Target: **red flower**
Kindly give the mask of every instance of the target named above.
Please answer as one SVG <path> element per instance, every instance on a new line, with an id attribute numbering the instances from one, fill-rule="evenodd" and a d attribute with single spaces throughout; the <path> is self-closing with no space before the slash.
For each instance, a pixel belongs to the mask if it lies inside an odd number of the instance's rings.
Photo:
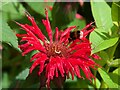
<path id="1" fill-rule="evenodd" d="M 96 66 L 100 66 L 94 62 L 90 57 L 91 56 L 96 59 L 99 59 L 99 56 L 95 55 L 91 55 L 91 48 L 89 40 L 88 41 L 86 37 L 92 30 L 93 32 L 94 28 L 90 30 L 87 31 L 86 29 L 91 26 L 92 23 L 91 23 L 81 30 L 81 35 L 80 39 L 77 39 L 71 42 L 69 42 L 70 31 L 75 28 L 76 28 L 76 26 L 72 26 L 63 31 L 59 31 L 57 27 L 56 26 L 54 37 L 53 36 L 53 35 L 50 23 L 48 18 L 48 14 L 47 9 L 45 12 L 46 16 L 46 20 L 43 19 L 42 21 L 45 27 L 49 37 L 49 40 L 44 36 L 40 29 L 37 25 L 33 17 L 27 14 L 26 15 L 32 24 L 32 26 L 31 26 L 27 24 L 22 24 L 16 23 L 20 26 L 28 33 L 24 34 L 16 34 L 18 35 L 16 36 L 21 38 L 21 42 L 24 42 L 24 44 L 19 45 L 20 49 L 23 51 L 22 54 L 23 56 L 30 52 L 34 50 L 37 50 L 38 52 L 32 56 L 31 60 L 29 60 L 34 62 L 31 67 L 30 69 L 30 73 L 32 73 L 33 69 L 39 65 L 39 76 L 44 71 L 46 79 L 47 87 L 51 86 L 50 85 L 50 80 L 54 80 L 52 79 L 60 76 L 63 77 L 69 77 L 69 73 L 70 74 L 72 75 L 72 79 L 74 79 L 74 75 L 75 75 L 80 78 L 82 78 L 82 76 L 80 74 L 80 70 L 84 70 L 83 71 L 87 79 L 92 80 L 90 79 L 95 77 L 93 75 L 91 72 L 90 68 L 96 69 Z"/>

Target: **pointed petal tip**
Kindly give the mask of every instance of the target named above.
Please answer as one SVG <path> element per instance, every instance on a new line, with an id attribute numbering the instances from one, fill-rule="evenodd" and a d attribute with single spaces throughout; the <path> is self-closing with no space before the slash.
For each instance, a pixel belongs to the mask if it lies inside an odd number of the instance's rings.
<path id="1" fill-rule="evenodd" d="M 24 13 L 27 17 L 31 17 L 30 13 L 26 10 L 25 9 Z"/>
<path id="2" fill-rule="evenodd" d="M 21 35 L 17 34 L 15 35 L 18 37 Z"/>
<path id="3" fill-rule="evenodd" d="M 21 24 L 14 20 L 12 21 L 14 22 L 18 25 L 20 26 Z"/>
<path id="4" fill-rule="evenodd" d="M 48 13 L 48 9 L 46 7 L 45 9 L 45 14 L 47 14 Z"/>
<path id="5" fill-rule="evenodd" d="M 22 56 L 25 56 L 24 52 L 23 54 L 22 52 Z"/>
<path id="6" fill-rule="evenodd" d="M 48 11 L 46 7 L 45 10 L 46 18 L 48 21 Z"/>
<path id="7" fill-rule="evenodd" d="M 31 74 L 33 70 L 30 68 L 29 73 Z"/>

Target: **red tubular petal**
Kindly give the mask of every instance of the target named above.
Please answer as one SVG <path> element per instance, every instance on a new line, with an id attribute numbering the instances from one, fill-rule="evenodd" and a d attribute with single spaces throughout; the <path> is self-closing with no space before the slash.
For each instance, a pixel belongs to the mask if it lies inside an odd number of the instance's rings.
<path id="1" fill-rule="evenodd" d="M 64 71 L 62 63 L 60 62 L 61 63 L 57 63 L 57 66 L 60 72 L 62 77 L 64 77 Z"/>
<path id="2" fill-rule="evenodd" d="M 72 80 L 74 80 L 74 74 L 72 70 L 70 70 L 70 72 L 72 76 Z"/>
<path id="3" fill-rule="evenodd" d="M 58 72 L 57 67 L 55 71 L 56 71 L 56 77 L 58 77 Z"/>
<path id="4" fill-rule="evenodd" d="M 58 27 L 56 27 L 55 30 L 55 40 L 58 41 L 59 33 Z"/>
<path id="5" fill-rule="evenodd" d="M 78 44 L 76 43 L 81 41 L 78 39 L 77 39 L 73 41 L 68 48 L 71 48 L 75 46 L 76 45 Z"/>
<path id="6" fill-rule="evenodd" d="M 40 64 L 40 69 L 38 73 L 40 75 L 44 68 L 45 59 L 46 61 L 48 59 L 46 55 L 41 53 L 41 56 L 35 60 L 32 66 L 34 67 L 31 67 L 30 71 L 31 73 L 33 69 L 39 64 Z M 38 55 L 37 53 L 35 56 Z M 39 54 L 40 54 L 40 53 L 39 52 Z"/>
<path id="7" fill-rule="evenodd" d="M 84 73 L 87 79 L 91 81 L 91 76 L 94 76 L 90 74 L 92 74 L 89 68 L 90 67 L 88 67 L 84 65 L 85 66 L 80 66 Z"/>
<path id="8" fill-rule="evenodd" d="M 46 16 L 46 20 L 42 20 L 43 23 L 46 29 L 51 43 L 53 42 L 52 37 L 52 31 L 48 17 L 48 11 L 46 10 L 45 12 Z"/>
<path id="9" fill-rule="evenodd" d="M 21 48 L 24 48 L 29 46 L 31 44 L 28 42 L 26 43 L 18 46 Z"/>
<path id="10" fill-rule="evenodd" d="M 85 57 L 88 53 L 90 55 L 91 52 L 90 49 L 81 49 L 79 50 L 78 50 L 72 54 L 72 57 L 78 56 L 78 57 L 82 55 L 85 55 Z"/>
<path id="11" fill-rule="evenodd" d="M 28 29 L 25 25 L 19 24 L 22 28 L 26 30 L 31 37 L 32 38 L 34 38 L 34 41 L 37 41 L 32 43 L 32 44 L 38 48 L 40 50 L 44 52 L 46 52 L 45 47 L 44 49 L 37 37 Z M 36 44 L 35 43 L 37 43 L 37 47 Z M 30 41 L 29 40 L 29 42 L 30 42 Z M 32 42 L 32 41 L 31 40 L 31 42 Z M 35 44 L 36 45 L 34 45 L 34 44 Z"/>
<path id="12" fill-rule="evenodd" d="M 78 44 L 71 48 L 69 51 L 70 52 L 74 50 L 78 50 L 79 49 L 88 47 L 90 44 L 88 43 L 80 43 L 82 44 Z"/>
<path id="13" fill-rule="evenodd" d="M 32 17 L 26 13 L 25 14 L 31 22 L 33 26 L 35 29 L 34 28 L 34 33 L 37 34 L 40 39 L 44 42 L 44 41 L 46 38 L 42 33 L 40 29 L 37 25 L 33 17 Z"/>
<path id="14" fill-rule="evenodd" d="M 66 34 L 60 41 L 61 42 L 59 43 L 64 42 L 64 44 L 67 44 L 69 42 L 68 39 L 70 35 L 69 36 L 70 33 Z"/>
<path id="15" fill-rule="evenodd" d="M 92 57 L 95 59 L 101 59 L 101 57 L 100 57 L 96 54 L 92 54 Z"/>
<path id="16" fill-rule="evenodd" d="M 45 61 L 41 62 L 40 63 L 40 68 L 38 73 L 39 75 L 43 72 L 44 68 L 44 65 Z M 46 59 L 45 58 L 45 60 L 46 60 Z"/>
<path id="17" fill-rule="evenodd" d="M 26 49 L 22 54 L 23 56 L 28 53 L 34 50 L 34 48 L 33 47 Z"/>
<path id="18" fill-rule="evenodd" d="M 91 23 L 85 26 L 86 27 L 81 30 L 81 31 L 85 32 L 85 30 L 89 28 L 94 22 L 91 22 Z"/>
<path id="19" fill-rule="evenodd" d="M 29 35 L 25 34 L 16 34 L 17 37 L 27 37 Z"/>
<path id="20" fill-rule="evenodd" d="M 88 72 L 88 68 L 84 65 L 85 66 L 82 65 L 81 67 L 87 79 L 91 78 L 90 77 L 90 73 Z"/>
<path id="21" fill-rule="evenodd" d="M 83 32 L 83 37 L 85 37 L 96 28 L 92 28 L 92 29 L 85 32 Z M 81 37 L 81 39 L 82 39 L 82 38 Z"/>
<path id="22" fill-rule="evenodd" d="M 61 38 L 62 37 L 64 36 L 71 31 L 72 29 L 76 28 L 76 26 L 72 26 L 68 28 L 61 34 Z"/>
<path id="23" fill-rule="evenodd" d="M 75 67 L 74 65 L 74 69 L 76 73 L 76 77 L 77 75 L 80 79 L 81 77 L 79 67 L 76 65 Z"/>
<path id="24" fill-rule="evenodd" d="M 55 67 L 56 69 L 55 65 L 52 65 L 50 71 L 51 75 L 51 79 L 53 79 L 55 70 Z"/>
<path id="25" fill-rule="evenodd" d="M 39 59 L 35 61 L 32 65 L 30 69 L 30 73 L 32 73 L 33 69 L 40 64 L 39 61 Z"/>
<path id="26" fill-rule="evenodd" d="M 72 26 L 68 28 L 63 32 L 62 33 L 60 39 L 60 43 L 62 39 L 66 34 L 70 33 L 71 30 L 75 28 L 76 28 L 76 26 Z"/>
<path id="27" fill-rule="evenodd" d="M 34 40 L 34 38 L 32 37 L 22 37 L 22 40 L 20 41 L 25 41 Z"/>
<path id="28" fill-rule="evenodd" d="M 38 53 L 34 54 L 30 60 L 31 63 L 32 61 L 33 60 L 37 58 L 39 58 L 41 53 Z"/>
<path id="29" fill-rule="evenodd" d="M 65 73 L 69 73 L 69 70 L 72 69 L 72 65 L 70 64 L 69 60 L 64 60 L 64 67 Z"/>

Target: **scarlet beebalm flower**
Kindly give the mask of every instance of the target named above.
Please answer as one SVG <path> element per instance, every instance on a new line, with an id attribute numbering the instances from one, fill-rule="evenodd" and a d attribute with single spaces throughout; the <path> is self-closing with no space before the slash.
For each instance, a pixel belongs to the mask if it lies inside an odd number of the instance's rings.
<path id="1" fill-rule="evenodd" d="M 21 42 L 25 42 L 23 44 L 19 45 L 19 48 L 23 51 L 22 54 L 23 56 L 30 52 L 34 50 L 37 50 L 38 52 L 32 56 L 31 60 L 29 60 L 34 62 L 31 67 L 30 69 L 30 73 L 32 73 L 33 69 L 38 66 L 39 66 L 39 70 L 38 73 L 40 76 L 43 71 L 44 71 L 46 79 L 46 83 L 47 87 L 50 87 L 50 81 L 57 77 L 61 76 L 62 77 L 69 77 L 69 74 L 71 74 L 73 80 L 75 75 L 80 78 L 84 78 L 80 75 L 80 70 L 84 70 L 83 71 L 87 79 L 91 80 L 91 78 L 95 78 L 93 74 L 91 72 L 90 68 L 96 69 L 96 66 L 100 66 L 94 62 L 90 57 L 91 56 L 96 59 L 99 59 L 99 56 L 95 55 L 91 55 L 91 43 L 87 40 L 86 36 L 95 29 L 93 27 L 92 29 L 87 31 L 86 29 L 91 26 L 92 23 L 91 23 L 81 30 L 81 34 L 80 39 L 77 39 L 73 41 L 69 42 L 70 32 L 72 29 L 76 28 L 76 26 L 72 26 L 63 31 L 59 31 L 57 27 L 56 26 L 55 33 L 54 35 L 53 35 L 50 23 L 48 18 L 48 14 L 47 9 L 45 12 L 46 16 L 46 20 L 43 19 L 42 21 L 45 27 L 49 37 L 49 41 L 45 36 L 41 31 L 41 30 L 37 25 L 33 17 L 27 14 L 26 15 L 32 24 L 32 26 L 31 26 L 27 24 L 20 24 L 16 22 L 16 23 L 24 29 L 27 33 L 25 34 L 17 34 L 16 33 L 17 37 L 21 38 Z"/>

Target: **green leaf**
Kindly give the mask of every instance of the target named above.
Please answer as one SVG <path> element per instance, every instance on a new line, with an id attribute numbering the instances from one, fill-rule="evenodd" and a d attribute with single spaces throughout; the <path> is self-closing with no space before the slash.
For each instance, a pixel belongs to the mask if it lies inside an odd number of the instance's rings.
<path id="1" fill-rule="evenodd" d="M 113 21 L 118 21 L 116 22 L 120 21 L 120 2 L 113 2 L 112 5 L 112 17 Z"/>
<path id="2" fill-rule="evenodd" d="M 27 68 L 21 72 L 21 73 L 15 78 L 21 80 L 25 80 L 29 74 L 29 69 Z"/>
<path id="3" fill-rule="evenodd" d="M 92 50 L 93 49 L 98 46 L 101 42 L 108 38 L 106 35 L 98 31 L 101 31 L 99 29 L 95 29 L 94 31 L 90 33 L 90 35 L 89 39 L 92 43 L 91 48 L 92 46 Z"/>
<path id="4" fill-rule="evenodd" d="M 75 3 L 61 2 L 62 3 L 56 2 L 53 7 L 52 13 L 52 17 L 53 21 L 52 22 L 53 28 L 57 26 L 58 28 L 62 29 L 66 27 L 66 25 L 67 25 L 72 21 L 74 20 L 76 12 L 77 12 L 77 4 Z"/>
<path id="5" fill-rule="evenodd" d="M 104 66 L 107 62 L 108 59 L 109 61 L 109 56 L 108 55 L 105 51 L 101 51 L 99 54 L 99 55 L 101 58 L 101 60 L 95 60 L 96 63 L 102 66 Z"/>
<path id="6" fill-rule="evenodd" d="M 54 2 L 27 2 L 27 3 L 33 10 L 42 15 L 45 16 L 45 8 L 50 7 L 48 6 L 53 7 Z M 48 15 L 50 19 L 51 17 L 51 12 L 48 8 Z M 26 0 L 24 1 L 29 1 L 27 0 Z"/>
<path id="7" fill-rule="evenodd" d="M 116 59 L 111 62 L 109 62 L 109 66 L 112 67 L 118 67 L 120 64 L 120 59 Z"/>
<path id="8" fill-rule="evenodd" d="M 101 83 L 100 82 L 98 78 L 96 78 L 96 82 L 94 79 L 93 82 L 94 84 L 95 82 L 96 88 L 100 88 Z"/>
<path id="9" fill-rule="evenodd" d="M 3 73 L 2 82 L 2 88 L 8 88 L 10 84 L 9 76 L 8 73 Z"/>
<path id="10" fill-rule="evenodd" d="M 119 42 L 118 41 L 115 45 L 106 50 L 107 53 L 110 59 L 113 59 L 114 57 L 114 55 L 116 51 L 117 45 L 118 47 Z"/>
<path id="11" fill-rule="evenodd" d="M 71 22 L 68 26 L 68 27 L 73 26 L 78 26 L 78 30 L 79 28 L 80 30 L 84 28 L 85 26 L 85 21 L 77 19 L 73 19 L 75 20 Z"/>
<path id="12" fill-rule="evenodd" d="M 9 21 L 10 20 L 20 19 L 24 16 L 24 12 L 25 10 L 23 6 L 18 2 L 7 2 L 9 3 L 3 2 L 2 5 L 2 9 L 0 11 L 0 15 L 2 12 L 2 16 L 5 20 Z"/>
<path id="13" fill-rule="evenodd" d="M 116 86 L 116 88 L 120 87 L 120 79 L 119 81 L 120 76 L 117 74 L 113 73 L 109 73 L 109 75 L 112 80 Z"/>
<path id="14" fill-rule="evenodd" d="M 98 71 L 103 80 L 108 86 L 110 88 L 116 88 L 117 87 L 115 83 L 114 85 L 114 83 L 110 77 L 103 69 L 99 68 L 98 67 Z"/>
<path id="15" fill-rule="evenodd" d="M 42 76 L 38 76 L 38 72 L 39 68 L 35 68 L 32 73 L 27 76 L 26 79 L 21 87 L 25 88 L 23 87 L 29 88 L 33 85 L 39 83 L 40 83 L 40 77 Z M 27 70 L 27 72 L 28 72 L 28 71 Z M 41 75 L 42 75 L 42 74 L 41 73 Z"/>
<path id="16" fill-rule="evenodd" d="M 120 73 L 120 67 L 116 69 L 112 72 L 120 76 L 119 71 Z"/>
<path id="17" fill-rule="evenodd" d="M 17 87 L 17 88 L 34 88 L 34 85 L 39 84 L 40 81 L 39 81 L 39 78 L 40 78 L 37 73 L 39 69 L 37 69 L 37 70 L 36 69 L 35 70 L 33 70 L 33 72 L 31 74 L 28 74 L 29 73 L 29 69 L 27 68 L 20 74 L 16 78 L 11 84 L 10 88 L 14 88 Z M 36 87 L 36 88 L 39 88 L 39 86 Z M 36 71 L 35 70 L 36 70 Z"/>
<path id="18" fill-rule="evenodd" d="M 119 38 L 117 37 L 113 38 L 111 38 L 107 40 L 104 40 L 97 45 L 92 51 L 92 53 L 95 53 L 108 48 L 114 45 L 115 45 Z"/>
<path id="19" fill-rule="evenodd" d="M 18 47 L 18 43 L 17 38 L 15 34 L 4 20 L 2 20 L 2 29 L 3 27 L 2 32 L 2 41 L 12 46 L 18 50 L 20 50 Z"/>
<path id="20" fill-rule="evenodd" d="M 93 16 L 95 20 L 97 27 L 100 28 L 100 27 L 103 28 L 99 30 L 101 31 L 106 32 L 110 31 L 109 30 L 113 25 L 111 15 L 111 9 L 104 0 L 100 0 L 100 2 L 96 2 L 96 0 L 91 0 L 91 5 Z"/>

